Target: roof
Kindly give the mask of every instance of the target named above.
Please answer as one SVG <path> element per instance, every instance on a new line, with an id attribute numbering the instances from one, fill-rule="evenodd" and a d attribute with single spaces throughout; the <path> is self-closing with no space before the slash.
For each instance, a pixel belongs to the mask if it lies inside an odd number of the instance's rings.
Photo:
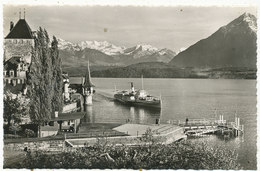
<path id="1" fill-rule="evenodd" d="M 51 118 L 51 121 L 63 121 L 72 120 L 79 119 L 83 118 L 86 113 L 87 112 L 76 112 L 74 113 L 64 113 L 58 114 L 60 115 L 56 118 Z"/>
<path id="2" fill-rule="evenodd" d="M 63 79 L 69 79 L 69 76 L 67 75 L 62 75 Z"/>
<path id="3" fill-rule="evenodd" d="M 85 88 L 92 87 L 94 87 L 94 85 L 91 81 L 91 78 L 89 65 L 89 61 L 88 60 L 87 72 L 86 70 L 85 80 L 82 86 Z"/>
<path id="4" fill-rule="evenodd" d="M 89 66 L 88 68 L 85 76 L 85 80 L 83 86 L 85 88 L 90 87 L 94 87 L 94 85 L 91 81 L 91 77 L 89 69 Z"/>
<path id="5" fill-rule="evenodd" d="M 13 64 L 19 64 L 21 60 L 21 57 L 13 57 L 6 61 L 7 64 L 9 62 Z"/>
<path id="6" fill-rule="evenodd" d="M 25 19 L 20 19 L 9 33 L 5 38 L 6 39 L 33 39 L 32 31 L 31 30 Z"/>
<path id="7" fill-rule="evenodd" d="M 12 70 L 10 69 L 16 70 L 17 67 L 20 62 L 21 64 L 21 57 L 13 57 L 11 58 L 4 63 L 4 69 L 7 70 Z"/>

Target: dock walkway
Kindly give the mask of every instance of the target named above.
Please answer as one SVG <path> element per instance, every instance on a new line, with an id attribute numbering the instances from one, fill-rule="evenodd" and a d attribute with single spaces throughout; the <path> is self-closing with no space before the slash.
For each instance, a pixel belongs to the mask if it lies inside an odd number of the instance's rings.
<path id="1" fill-rule="evenodd" d="M 198 136 L 207 134 L 218 133 L 224 134 L 226 132 L 231 132 L 235 133 L 232 135 L 237 136 L 244 133 L 244 125 L 240 125 L 240 118 L 236 117 L 235 118 L 235 122 L 227 122 L 227 121 L 223 119 L 223 115 L 220 115 L 220 119 L 219 120 L 213 119 L 215 118 L 205 119 L 206 118 L 200 119 L 186 119 L 185 123 L 178 120 L 169 120 L 168 123 L 175 125 L 177 125 L 183 127 L 186 134 L 186 135 L 191 136 Z"/>

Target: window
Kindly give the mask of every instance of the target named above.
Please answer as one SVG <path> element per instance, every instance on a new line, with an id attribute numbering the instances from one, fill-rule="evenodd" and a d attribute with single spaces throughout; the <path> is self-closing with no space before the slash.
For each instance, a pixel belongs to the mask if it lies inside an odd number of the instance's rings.
<path id="1" fill-rule="evenodd" d="M 14 71 L 12 69 L 10 72 L 10 76 L 14 76 Z"/>
<path id="2" fill-rule="evenodd" d="M 15 86 L 16 86 L 16 82 L 17 83 L 15 79 L 13 80 L 12 81 L 12 85 Z"/>
<path id="3" fill-rule="evenodd" d="M 23 40 L 20 40 L 20 43 L 23 44 Z"/>
<path id="4" fill-rule="evenodd" d="M 3 75 L 6 76 L 6 71 L 3 71 Z"/>
<path id="5" fill-rule="evenodd" d="M 68 127 L 70 125 L 70 121 L 68 121 Z"/>
<path id="6" fill-rule="evenodd" d="M 18 43 L 17 42 L 16 38 L 14 41 L 14 44 Z"/>

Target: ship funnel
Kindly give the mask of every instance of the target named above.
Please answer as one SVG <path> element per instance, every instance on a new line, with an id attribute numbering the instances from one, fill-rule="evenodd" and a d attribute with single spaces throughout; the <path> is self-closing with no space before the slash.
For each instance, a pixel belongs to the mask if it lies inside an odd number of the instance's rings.
<path id="1" fill-rule="evenodd" d="M 133 82 L 131 82 L 131 91 L 134 92 L 135 91 L 134 88 Z"/>

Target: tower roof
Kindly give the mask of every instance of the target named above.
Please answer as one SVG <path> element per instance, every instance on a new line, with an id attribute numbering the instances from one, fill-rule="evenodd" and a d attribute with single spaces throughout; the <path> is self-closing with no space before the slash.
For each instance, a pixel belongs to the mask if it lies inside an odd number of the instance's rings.
<path id="1" fill-rule="evenodd" d="M 16 24 L 5 38 L 6 39 L 33 39 L 33 37 L 31 29 L 27 23 L 25 19 L 20 19 Z"/>
<path id="2" fill-rule="evenodd" d="M 83 86 L 84 88 L 91 87 L 95 87 L 93 83 L 91 82 L 91 78 L 89 66 L 89 62 L 88 61 L 87 73 L 86 71 L 85 80 Z"/>

